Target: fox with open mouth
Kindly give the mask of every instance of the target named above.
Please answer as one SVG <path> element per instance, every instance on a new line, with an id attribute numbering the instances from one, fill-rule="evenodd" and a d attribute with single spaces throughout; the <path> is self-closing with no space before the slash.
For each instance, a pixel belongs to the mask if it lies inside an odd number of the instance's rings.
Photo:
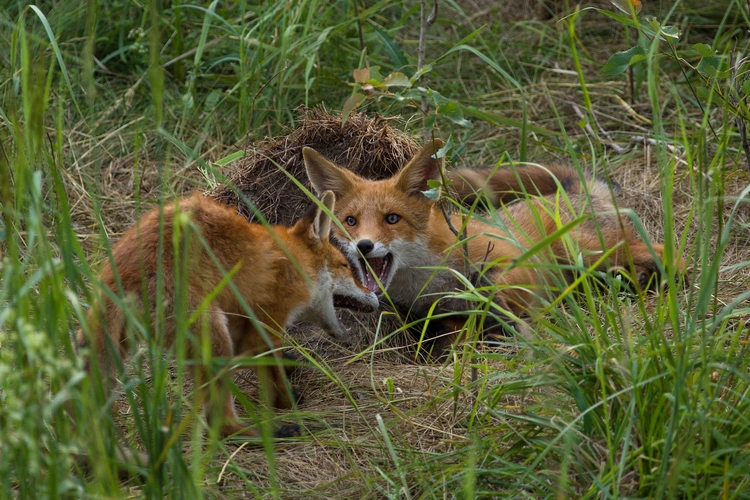
<path id="1" fill-rule="evenodd" d="M 399 312 L 415 319 L 451 312 L 468 313 L 477 305 L 457 296 L 456 292 L 465 289 L 465 280 L 486 289 L 492 296 L 493 312 L 502 331 L 520 326 L 510 318 L 523 317 L 561 286 L 560 273 L 552 270 L 581 265 L 603 271 L 620 270 L 629 275 L 641 290 L 656 286 L 667 265 L 681 271 L 685 264 L 679 257 L 663 264 L 664 248 L 662 244 L 646 244 L 637 234 L 631 221 L 615 209 L 610 186 L 604 180 L 582 176 L 573 168 L 557 165 L 546 167 L 531 165 L 497 169 L 458 169 L 447 174 L 459 200 L 470 201 L 482 192 L 498 208 L 492 225 L 478 218 L 445 213 L 437 199 L 427 196 L 428 182 L 441 180 L 442 161 L 435 156 L 444 143 L 433 139 L 395 176 L 382 180 L 368 180 L 333 164 L 308 147 L 303 149 L 306 171 L 313 188 L 319 193 L 330 190 L 336 194 L 335 214 L 345 229 L 333 228 L 332 235 L 352 262 L 359 262 L 361 282 L 370 290 L 380 293 L 382 303 L 391 302 Z M 561 274 L 569 282 L 573 276 L 565 271 Z M 465 244 L 460 244 L 456 232 L 462 233 Z M 525 254 L 531 248 L 537 249 L 530 258 Z M 485 321 L 485 331 L 493 323 Z M 458 275 L 466 275 L 463 284 Z"/>
<path id="2" fill-rule="evenodd" d="M 177 334 L 185 336 L 187 354 L 194 359 L 193 370 L 208 418 L 220 420 L 220 435 L 258 436 L 258 431 L 240 421 L 233 404 L 228 371 L 216 374 L 217 395 L 207 394 L 214 368 L 212 363 L 203 363 L 207 346 L 212 357 L 228 360 L 236 356 L 263 356 L 276 361 L 255 366 L 260 386 L 270 404 L 280 408 L 292 407 L 295 393 L 288 390 L 285 370 L 281 360 L 282 337 L 279 331 L 300 320 L 317 324 L 334 337 L 345 341 L 348 335 L 336 312 L 336 307 L 372 312 L 379 306 L 374 292 L 363 287 L 347 259 L 330 241 L 331 214 L 335 205 L 334 193 L 328 192 L 293 227 L 253 225 L 231 209 L 199 195 L 190 196 L 151 211 L 125 233 L 112 250 L 112 261 L 106 262 L 101 274 L 101 283 L 84 329 L 77 333 L 78 347 L 89 347 L 86 365 L 91 372 L 93 358 L 101 371 L 105 389 L 111 390 L 119 361 L 125 358 L 131 346 L 130 324 L 121 306 L 131 302 L 147 318 L 156 318 L 156 305 L 160 300 L 167 312 L 162 322 L 163 330 L 147 329 L 150 334 L 160 335 L 166 348 L 177 344 Z M 198 315 L 188 331 L 178 330 L 176 315 L 170 311 L 183 299 L 187 313 Z M 178 280 L 178 273 L 184 267 L 184 281 Z"/>

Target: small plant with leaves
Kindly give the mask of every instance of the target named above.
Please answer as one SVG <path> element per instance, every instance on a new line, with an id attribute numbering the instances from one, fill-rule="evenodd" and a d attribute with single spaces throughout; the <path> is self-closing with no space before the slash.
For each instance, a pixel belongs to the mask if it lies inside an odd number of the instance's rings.
<path id="1" fill-rule="evenodd" d="M 638 0 L 610 0 L 620 12 L 612 12 L 600 8 L 599 12 L 622 23 L 627 33 L 631 27 L 637 34 L 636 43 L 628 49 L 613 54 L 598 73 L 604 76 L 615 76 L 627 72 L 634 92 L 643 83 L 646 76 L 647 61 L 648 57 L 661 58 L 676 63 L 672 70 L 677 71 L 697 102 L 709 107 L 715 101 L 733 116 L 750 171 L 750 143 L 747 138 L 746 123 L 750 116 L 748 104 L 750 100 L 750 64 L 746 55 L 748 46 L 724 44 L 722 50 L 703 42 L 684 47 L 678 46 L 683 34 L 678 26 L 664 23 L 653 16 L 639 16 L 641 5 Z"/>

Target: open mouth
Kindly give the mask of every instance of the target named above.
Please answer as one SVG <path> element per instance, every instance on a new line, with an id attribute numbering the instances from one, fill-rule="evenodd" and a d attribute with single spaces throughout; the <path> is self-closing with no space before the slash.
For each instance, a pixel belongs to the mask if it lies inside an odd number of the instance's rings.
<path id="1" fill-rule="evenodd" d="M 363 285 L 369 290 L 378 293 L 381 291 L 378 282 L 382 283 L 384 287 L 387 285 L 386 280 L 390 272 L 392 261 L 392 254 L 389 253 L 383 257 L 373 257 L 365 259 L 360 259 L 360 265 L 364 274 L 364 278 Z"/>
<path id="2" fill-rule="evenodd" d="M 352 297 L 348 296 L 338 295 L 334 295 L 333 299 L 334 307 L 337 308 L 344 308 L 355 311 L 362 312 L 371 312 L 374 310 L 372 305 L 359 301 Z"/>

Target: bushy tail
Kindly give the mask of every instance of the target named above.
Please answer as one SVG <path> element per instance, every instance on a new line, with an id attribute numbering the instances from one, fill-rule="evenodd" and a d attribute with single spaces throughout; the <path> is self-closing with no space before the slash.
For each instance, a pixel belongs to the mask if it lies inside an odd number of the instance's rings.
<path id="1" fill-rule="evenodd" d="M 561 165 L 554 165 L 546 167 L 534 165 L 523 165 L 513 167 L 466 169 L 459 169 L 448 172 L 448 176 L 459 200 L 466 204 L 475 203 L 477 195 L 484 196 L 492 205 L 497 206 L 528 195 L 537 196 L 544 196 L 555 193 L 560 187 L 569 193 L 577 190 L 580 183 L 580 178 L 577 170 Z"/>

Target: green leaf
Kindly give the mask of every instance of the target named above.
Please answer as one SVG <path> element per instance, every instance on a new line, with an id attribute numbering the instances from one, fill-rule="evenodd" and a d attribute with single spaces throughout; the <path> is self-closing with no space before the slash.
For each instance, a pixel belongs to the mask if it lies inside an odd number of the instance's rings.
<path id="1" fill-rule="evenodd" d="M 470 121 L 465 119 L 461 109 L 455 101 L 449 101 L 439 106 L 436 110 L 436 114 L 447 118 L 456 124 L 465 127 L 471 127 L 472 125 Z"/>
<path id="2" fill-rule="evenodd" d="M 425 191 L 422 191 L 422 194 L 430 200 L 436 200 L 439 196 L 439 191 L 438 189 L 433 187 Z"/>
<path id="3" fill-rule="evenodd" d="M 450 99 L 443 96 L 437 91 L 433 89 L 427 88 L 423 90 L 436 108 L 443 106 L 449 102 L 451 102 Z"/>
<path id="4" fill-rule="evenodd" d="M 400 72 L 394 72 L 389 75 L 383 80 L 382 84 L 387 87 L 392 86 L 397 86 L 410 87 L 411 83 L 408 77 L 404 74 Z"/>
<path id="5" fill-rule="evenodd" d="M 662 26 L 658 20 L 648 15 L 645 19 L 649 25 L 640 25 L 641 30 L 650 38 L 657 37 L 661 40 L 671 44 L 677 43 L 681 36 L 681 32 L 677 26 Z"/>
<path id="6" fill-rule="evenodd" d="M 412 83 L 413 84 L 417 82 L 423 75 L 432 71 L 432 66 L 431 64 L 427 64 L 424 66 L 413 75 L 410 79 Z"/>
<path id="7" fill-rule="evenodd" d="M 373 83 L 372 80 L 374 80 L 378 83 L 382 82 L 384 79 L 382 75 L 379 70 L 380 70 L 380 66 L 371 66 L 369 69 L 370 72 L 369 83 Z"/>
<path id="8" fill-rule="evenodd" d="M 714 57 L 707 58 L 702 58 L 696 68 L 699 72 L 707 76 L 712 77 L 717 76 L 719 63 L 718 58 Z"/>
<path id="9" fill-rule="evenodd" d="M 727 78 L 730 76 L 730 72 L 721 56 L 712 55 L 709 57 L 703 57 L 696 68 L 701 74 L 714 78 Z"/>
<path id="10" fill-rule="evenodd" d="M 424 121 L 423 126 L 424 131 L 425 131 L 429 136 L 434 128 L 437 116 L 437 114 L 433 113 L 429 113 Z"/>
<path id="11" fill-rule="evenodd" d="M 741 88 L 742 92 L 746 95 L 750 95 L 750 79 L 748 79 L 744 81 Z"/>
<path id="12" fill-rule="evenodd" d="M 445 157 L 448 152 L 452 149 L 454 145 L 453 136 L 451 135 L 445 143 L 443 147 L 438 150 L 433 156 L 438 159 L 441 158 Z"/>
<path id="13" fill-rule="evenodd" d="M 348 98 L 343 107 L 342 112 L 342 128 L 345 124 L 345 123 L 352 111 L 356 109 L 365 99 L 365 95 L 357 92 L 355 92 Z"/>
<path id="14" fill-rule="evenodd" d="M 627 14 L 631 14 L 631 8 L 635 14 L 639 13 L 642 7 L 640 0 L 610 0 L 611 3 L 621 11 Z"/>
<path id="15" fill-rule="evenodd" d="M 411 101 L 415 102 L 420 99 L 423 94 L 422 91 L 425 89 L 415 88 L 410 88 L 403 92 L 396 93 L 394 97 L 396 101 L 400 102 L 407 101 Z"/>
<path id="16" fill-rule="evenodd" d="M 654 18 L 650 16 L 646 16 L 646 20 L 652 29 L 654 33 L 658 33 L 660 31 L 661 25 L 659 21 Z"/>
<path id="17" fill-rule="evenodd" d="M 715 56 L 715 52 L 710 45 L 702 43 L 696 43 L 691 47 L 698 52 L 700 56 L 704 58 L 711 57 Z"/>
<path id="18" fill-rule="evenodd" d="M 660 34 L 670 43 L 675 43 L 679 40 L 681 36 L 681 32 L 679 28 L 675 26 L 665 26 L 660 30 Z"/>
<path id="19" fill-rule="evenodd" d="M 635 46 L 630 49 L 622 52 L 618 52 L 611 56 L 599 73 L 601 75 L 616 75 L 625 72 L 629 66 L 645 58 L 646 54 L 645 50 L 640 46 Z"/>

